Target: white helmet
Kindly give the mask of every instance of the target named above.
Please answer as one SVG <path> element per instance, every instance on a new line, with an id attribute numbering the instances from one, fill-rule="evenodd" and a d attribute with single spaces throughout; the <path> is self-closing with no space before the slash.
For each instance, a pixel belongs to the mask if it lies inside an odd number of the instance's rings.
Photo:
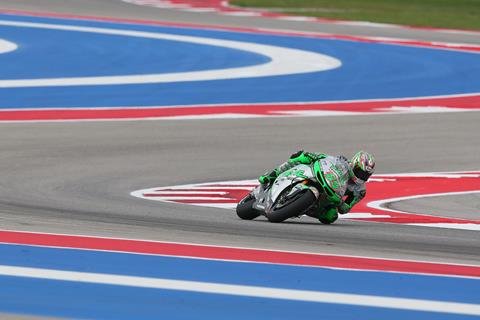
<path id="1" fill-rule="evenodd" d="M 359 151 L 354 155 L 350 161 L 350 165 L 351 171 L 350 175 L 352 180 L 356 182 L 359 180 L 366 182 L 369 178 L 374 172 L 375 168 L 375 158 L 370 154 L 364 151 Z"/>

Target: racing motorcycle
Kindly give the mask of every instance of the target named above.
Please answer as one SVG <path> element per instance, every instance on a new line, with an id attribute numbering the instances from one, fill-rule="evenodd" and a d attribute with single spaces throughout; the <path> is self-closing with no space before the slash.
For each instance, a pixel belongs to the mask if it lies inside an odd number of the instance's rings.
<path id="1" fill-rule="evenodd" d="M 318 213 L 333 205 L 339 204 L 345 191 L 348 178 L 338 170 L 332 160 L 326 158 L 314 162 L 310 165 L 300 164 L 287 171 L 281 173 L 271 185 L 259 185 L 239 202 L 236 209 L 237 214 L 241 219 L 248 220 L 252 220 L 263 214 L 270 222 L 281 222 L 287 219 L 295 217 L 299 217 L 305 214 L 313 217 L 318 218 Z"/>

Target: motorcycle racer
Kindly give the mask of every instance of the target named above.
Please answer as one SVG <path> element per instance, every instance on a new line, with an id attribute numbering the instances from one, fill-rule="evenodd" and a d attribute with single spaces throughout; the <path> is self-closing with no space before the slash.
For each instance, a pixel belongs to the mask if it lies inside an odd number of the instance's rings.
<path id="1" fill-rule="evenodd" d="M 344 186 L 340 186 L 343 196 L 340 203 L 332 203 L 328 208 L 314 208 L 306 214 L 316 218 L 321 222 L 325 224 L 330 224 L 334 222 L 338 219 L 338 213 L 343 214 L 347 213 L 360 201 L 365 197 L 366 192 L 366 188 L 365 184 L 374 171 L 375 167 L 375 158 L 370 154 L 364 151 L 359 151 L 352 157 L 350 161 L 344 156 L 332 156 L 321 153 L 312 153 L 301 150 L 289 156 L 291 158 L 270 172 L 259 177 L 259 182 L 264 185 L 271 185 L 280 174 L 300 164 L 311 164 L 316 161 L 323 160 L 333 163 L 336 172 L 341 176 L 341 180 L 346 182 Z"/>

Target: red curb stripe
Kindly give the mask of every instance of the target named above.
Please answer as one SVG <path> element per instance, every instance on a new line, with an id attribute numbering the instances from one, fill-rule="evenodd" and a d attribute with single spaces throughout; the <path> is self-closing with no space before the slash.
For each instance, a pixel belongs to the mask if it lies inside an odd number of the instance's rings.
<path id="1" fill-rule="evenodd" d="M 480 110 L 480 94 L 470 96 L 456 96 L 440 98 L 414 98 L 405 100 L 359 101 L 312 103 L 274 104 L 217 105 L 213 106 L 188 106 L 146 107 L 103 108 L 67 109 L 54 109 L 22 110 L 18 109 L 12 110 L 6 109 L 0 110 L 0 121 L 37 121 L 60 120 L 109 120 L 159 118 L 168 118 L 190 116 L 206 116 L 224 114 L 235 114 L 259 116 L 285 116 L 285 112 L 312 111 L 337 111 L 363 113 L 367 112 L 374 113 L 392 113 L 396 111 L 390 107 L 421 107 L 438 106 L 472 111 Z"/>
<path id="2" fill-rule="evenodd" d="M 168 243 L 148 241 L 107 238 L 101 238 L 82 236 L 61 235 L 10 231 L 0 231 L 0 242 L 14 244 L 97 250 L 115 251 L 128 253 L 151 254 L 181 257 L 185 257 L 266 263 L 285 264 L 303 266 L 313 266 L 363 270 L 396 272 L 459 276 L 480 278 L 480 266 L 459 265 L 439 263 L 394 260 L 370 258 L 315 254 L 249 249 L 210 246 L 202 245 Z"/>

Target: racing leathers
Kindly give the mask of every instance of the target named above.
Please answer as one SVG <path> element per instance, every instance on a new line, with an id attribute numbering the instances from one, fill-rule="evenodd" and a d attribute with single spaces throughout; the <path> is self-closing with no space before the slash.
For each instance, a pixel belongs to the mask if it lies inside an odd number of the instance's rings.
<path id="1" fill-rule="evenodd" d="M 300 164 L 304 164 L 308 165 L 320 160 L 332 163 L 340 174 L 342 175 L 346 182 L 345 186 L 341 186 L 342 190 L 339 193 L 344 195 L 339 203 L 333 203 L 325 208 L 319 208 L 315 207 L 306 214 L 317 219 L 324 224 L 331 224 L 338 219 L 338 213 L 343 214 L 347 213 L 361 200 L 365 197 L 366 191 L 365 183 L 357 178 L 355 183 L 351 178 L 352 174 L 349 163 L 346 157 L 342 156 L 331 156 L 326 154 L 306 152 L 302 150 L 291 155 L 290 159 L 279 166 L 270 172 L 259 177 L 259 182 L 263 184 L 272 184 L 280 174 Z"/>

